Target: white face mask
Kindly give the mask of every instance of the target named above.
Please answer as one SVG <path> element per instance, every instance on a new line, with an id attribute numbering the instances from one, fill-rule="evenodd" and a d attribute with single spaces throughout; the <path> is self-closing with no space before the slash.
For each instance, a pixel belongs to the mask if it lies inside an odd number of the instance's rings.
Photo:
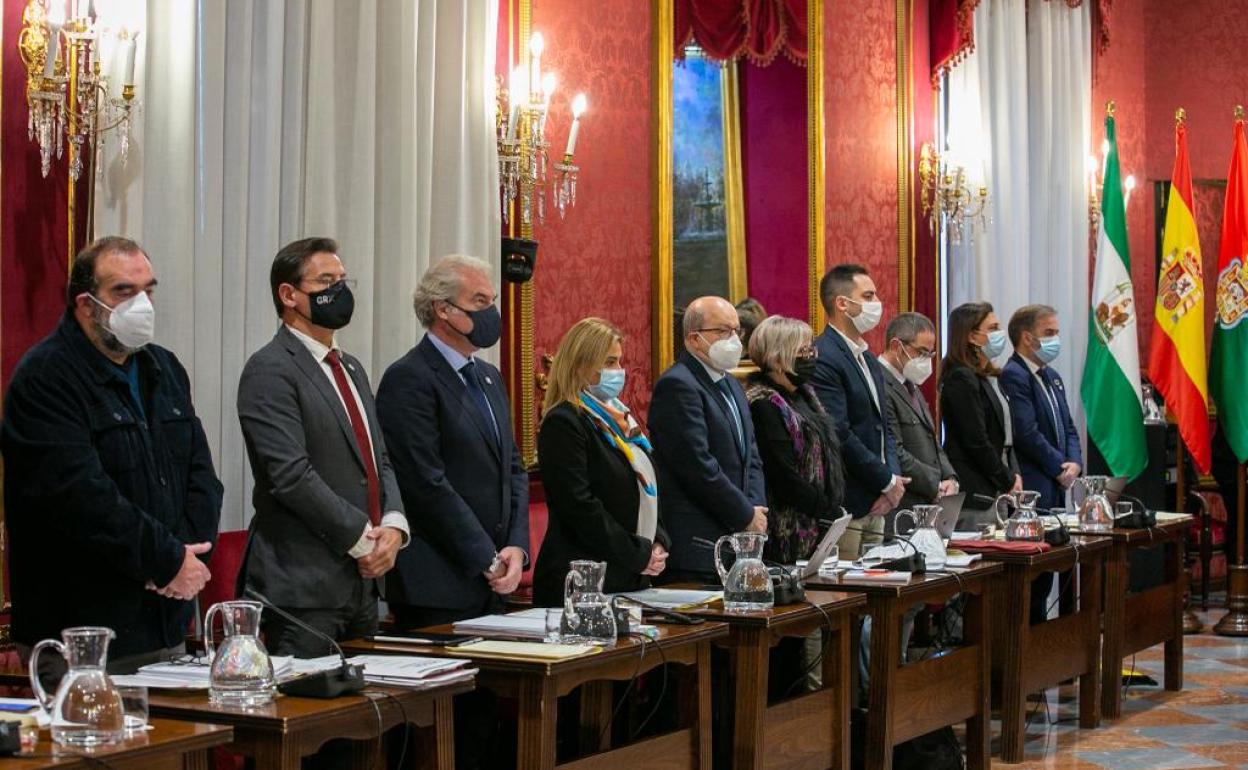
<path id="1" fill-rule="evenodd" d="M 743 348 L 742 340 L 735 334 L 731 334 L 728 338 L 716 341 L 710 345 L 707 355 L 712 366 L 719 372 L 726 372 L 739 365 Z"/>
<path id="2" fill-rule="evenodd" d="M 93 295 L 88 295 L 99 305 L 110 311 L 107 322 L 103 325 L 121 345 L 131 351 L 137 350 L 152 342 L 154 338 L 155 310 L 146 292 L 141 291 L 133 297 L 110 308 Z"/>
<path id="3" fill-rule="evenodd" d="M 851 322 L 860 334 L 864 334 L 876 328 L 882 318 L 883 308 L 882 302 L 877 300 L 862 302 L 846 297 L 847 300 L 860 306 L 861 312 L 856 316 L 851 317 Z"/>
<path id="4" fill-rule="evenodd" d="M 931 358 L 924 356 L 910 357 L 904 365 L 902 372 L 904 378 L 908 381 L 917 386 L 921 385 L 931 376 L 933 363 Z"/>

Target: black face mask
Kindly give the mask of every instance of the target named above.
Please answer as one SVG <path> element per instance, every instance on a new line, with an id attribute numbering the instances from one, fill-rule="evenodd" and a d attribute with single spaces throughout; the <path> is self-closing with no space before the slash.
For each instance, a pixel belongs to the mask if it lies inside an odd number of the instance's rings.
<path id="1" fill-rule="evenodd" d="M 343 280 L 317 292 L 308 293 L 310 312 L 309 319 L 314 325 L 329 329 L 336 330 L 346 326 L 351 320 L 354 309 L 354 297 L 350 286 Z"/>
<path id="2" fill-rule="evenodd" d="M 800 387 L 811 380 L 815 372 L 817 362 L 816 358 L 807 356 L 797 358 L 794 363 L 794 370 L 787 375 L 789 379 L 795 386 Z"/>
<path id="3" fill-rule="evenodd" d="M 497 343 L 501 336 L 501 315 L 496 305 L 492 305 L 480 310 L 467 310 L 448 302 L 450 304 L 468 317 L 474 323 L 471 331 L 465 334 L 460 332 L 475 348 L 482 349 L 491 347 Z"/>

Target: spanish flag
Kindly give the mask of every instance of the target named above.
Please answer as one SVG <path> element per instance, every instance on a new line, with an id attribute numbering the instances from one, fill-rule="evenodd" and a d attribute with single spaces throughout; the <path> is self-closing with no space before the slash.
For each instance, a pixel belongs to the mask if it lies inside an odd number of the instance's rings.
<path id="1" fill-rule="evenodd" d="M 1176 116 L 1176 154 L 1166 213 L 1149 364 L 1149 375 L 1176 419 L 1181 437 L 1200 473 L 1208 473 L 1211 465 L 1211 446 L 1208 410 L 1204 299 L 1201 255 L 1196 225 L 1184 112 L 1180 109 Z"/>

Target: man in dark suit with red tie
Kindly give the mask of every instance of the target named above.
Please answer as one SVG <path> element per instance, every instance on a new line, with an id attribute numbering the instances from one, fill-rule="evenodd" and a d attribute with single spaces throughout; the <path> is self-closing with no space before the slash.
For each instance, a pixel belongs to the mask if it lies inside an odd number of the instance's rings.
<path id="1" fill-rule="evenodd" d="M 275 257 L 270 275 L 273 302 L 282 324 L 274 338 L 248 360 L 239 383 L 238 410 L 247 453 L 255 478 L 254 513 L 239 583 L 265 594 L 271 601 L 334 639 L 343 640 L 377 632 L 379 580 L 393 567 L 396 555 L 409 538 L 407 519 L 377 418 L 368 377 L 359 361 L 339 349 L 333 333 L 349 323 L 354 309 L 352 286 L 333 239 L 308 237 L 284 246 Z M 268 611 L 263 622 L 267 648 L 274 654 L 314 657 L 332 653 L 325 641 Z"/>

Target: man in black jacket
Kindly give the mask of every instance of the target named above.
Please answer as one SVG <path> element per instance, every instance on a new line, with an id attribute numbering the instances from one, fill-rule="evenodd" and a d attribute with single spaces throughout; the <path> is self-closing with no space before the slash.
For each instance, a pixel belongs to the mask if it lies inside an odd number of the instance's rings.
<path id="1" fill-rule="evenodd" d="M 659 494 L 659 514 L 671 538 L 670 558 L 662 582 L 718 582 L 712 550 L 707 544 L 726 534 L 743 531 L 767 532 L 765 481 L 748 403 L 741 386 L 729 372 L 739 363 L 742 347 L 739 321 L 735 307 L 720 297 L 702 297 L 691 302 L 683 316 L 684 355 L 657 380 L 647 420 L 653 439 Z"/>
<path id="2" fill-rule="evenodd" d="M 515 591 L 528 558 L 528 478 L 513 437 L 507 396 L 498 369 L 473 354 L 498 343 L 501 325 L 489 263 L 465 256 L 449 256 L 428 269 L 414 293 L 415 313 L 427 332 L 419 344 L 388 368 L 378 388 L 376 407 L 411 525 L 412 543 L 400 556 L 388 583 L 387 601 L 399 626 L 408 628 L 447 623 L 501 610 L 504 596 Z"/>
<path id="3" fill-rule="evenodd" d="M 172 352 L 151 343 L 156 315 L 150 299 L 157 282 L 142 247 L 127 238 L 105 237 L 87 246 L 73 261 L 67 295 L 67 309 L 57 329 L 28 352 L 17 367 L 6 398 L 3 429 L 6 523 L 11 540 L 12 632 L 24 657 L 33 644 L 70 626 L 93 625 L 109 627 L 118 635 L 110 647 L 110 671 L 127 671 L 182 650 L 194 598 L 208 581 L 207 554 L 216 538 L 222 494 L 203 429 L 192 405 L 187 374 Z"/>

